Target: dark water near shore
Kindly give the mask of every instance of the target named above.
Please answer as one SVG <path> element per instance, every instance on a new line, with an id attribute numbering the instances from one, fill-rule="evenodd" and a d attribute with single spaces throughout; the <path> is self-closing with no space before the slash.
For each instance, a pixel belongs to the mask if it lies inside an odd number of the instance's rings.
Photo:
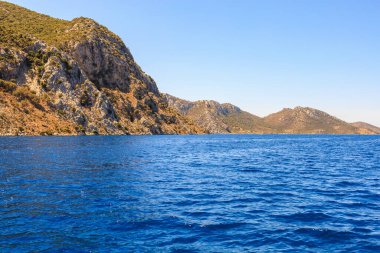
<path id="1" fill-rule="evenodd" d="M 380 136 L 365 136 L 211 135 L 201 136 L 52 137 L 0 137 L 0 252 L 206 252 L 268 252 L 273 251 L 328 252 L 335 251 L 380 252 Z"/>

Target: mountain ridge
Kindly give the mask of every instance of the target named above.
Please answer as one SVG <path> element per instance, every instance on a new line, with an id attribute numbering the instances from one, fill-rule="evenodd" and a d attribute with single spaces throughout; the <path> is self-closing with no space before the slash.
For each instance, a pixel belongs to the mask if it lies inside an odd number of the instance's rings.
<path id="1" fill-rule="evenodd" d="M 222 116 L 221 112 L 224 104 L 220 104 L 212 100 L 200 100 L 192 102 L 185 100 L 167 94 L 163 94 L 168 101 L 169 105 L 176 108 L 179 112 L 185 116 L 190 117 L 193 121 L 212 133 L 250 133 L 273 134 L 378 134 L 379 132 L 375 131 L 375 125 L 372 129 L 368 126 L 363 124 L 355 126 L 325 112 L 309 107 L 296 106 L 295 108 L 285 108 L 277 112 L 261 117 L 242 110 L 239 107 L 229 104 L 232 108 L 236 108 L 235 111 L 226 111 Z M 237 122 L 245 122 L 238 125 Z"/>
<path id="2" fill-rule="evenodd" d="M 168 94 L 163 94 L 170 106 L 175 108 L 183 115 L 190 118 L 194 122 L 204 128 L 210 133 L 256 133 L 261 134 L 270 132 L 268 128 L 261 118 L 257 116 L 242 110 L 238 107 L 229 103 L 220 103 L 213 100 L 201 100 L 194 102 L 192 102 L 175 97 Z"/>

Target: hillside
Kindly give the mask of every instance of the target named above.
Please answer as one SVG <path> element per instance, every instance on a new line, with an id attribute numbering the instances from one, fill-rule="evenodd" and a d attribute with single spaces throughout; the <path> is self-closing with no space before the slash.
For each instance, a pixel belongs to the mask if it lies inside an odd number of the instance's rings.
<path id="1" fill-rule="evenodd" d="M 210 100 L 203 100 L 192 102 L 175 97 L 164 93 L 164 95 L 168 102 L 169 106 L 176 108 L 182 115 L 188 117 L 197 124 L 204 128 L 211 133 L 277 133 L 300 134 L 375 134 L 380 133 L 366 125 L 359 125 L 355 126 L 343 121 L 324 112 L 312 108 L 304 107 L 297 107 L 293 109 L 286 108 L 276 113 L 271 114 L 266 117 L 262 118 L 244 111 L 237 107 L 231 104 L 223 104 Z"/>
<path id="2" fill-rule="evenodd" d="M 363 129 L 368 129 L 366 130 L 371 131 L 377 134 L 380 134 L 380 128 L 370 124 L 363 122 L 355 122 L 350 124 L 352 125 L 352 126 Z"/>
<path id="3" fill-rule="evenodd" d="M 29 135 L 52 134 L 56 135 L 87 134 L 169 134 L 202 133 L 203 130 L 168 106 L 159 91 L 153 79 L 141 70 L 128 49 L 120 38 L 105 27 L 88 18 L 77 18 L 69 21 L 52 18 L 0 0 L 0 135 Z"/>
<path id="4" fill-rule="evenodd" d="M 204 100 L 192 102 L 175 97 L 165 93 L 164 95 L 168 102 L 169 106 L 176 108 L 181 114 L 189 118 L 197 124 L 206 129 L 210 133 L 269 133 L 273 131 L 261 118 L 244 111 L 237 107 L 229 103 L 221 104 L 215 101 L 209 100 Z"/>
<path id="5" fill-rule="evenodd" d="M 295 134 L 299 133 L 320 134 L 374 134 L 374 132 L 366 129 L 360 128 L 353 126 L 348 123 L 341 120 L 322 111 L 315 109 L 307 107 L 295 107 L 294 109 L 286 108 L 276 113 L 271 114 L 265 117 L 264 116 L 264 121 L 268 124 L 282 133 L 290 133 Z"/>

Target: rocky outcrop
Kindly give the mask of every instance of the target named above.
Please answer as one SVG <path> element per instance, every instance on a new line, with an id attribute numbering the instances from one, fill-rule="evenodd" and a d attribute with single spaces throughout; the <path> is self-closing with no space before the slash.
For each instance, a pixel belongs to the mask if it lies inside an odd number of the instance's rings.
<path id="1" fill-rule="evenodd" d="M 9 3 L 0 2 L 0 79 L 3 85 L 0 84 L 0 134 L 6 135 L 73 134 L 179 134 L 202 133 L 203 129 L 197 126 L 176 111 L 169 107 L 160 93 L 153 79 L 142 71 L 135 62 L 130 52 L 119 37 L 89 18 L 78 18 L 71 21 L 60 20 L 36 13 Z M 20 91 L 26 94 L 20 96 Z"/>

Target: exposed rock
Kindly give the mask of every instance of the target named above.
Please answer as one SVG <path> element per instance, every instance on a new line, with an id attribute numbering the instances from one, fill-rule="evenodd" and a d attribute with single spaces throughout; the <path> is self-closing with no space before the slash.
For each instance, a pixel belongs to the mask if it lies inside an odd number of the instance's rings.
<path id="1" fill-rule="evenodd" d="M 203 129 L 197 126 L 174 110 L 162 104 L 162 97 L 153 79 L 142 71 L 135 62 L 131 54 L 120 38 L 103 26 L 88 18 L 79 18 L 69 21 L 55 19 L 6 2 L 0 2 L 0 81 L 5 85 L 0 85 L 0 135 L 25 134 L 29 135 L 50 134 L 179 134 L 202 133 Z"/>

